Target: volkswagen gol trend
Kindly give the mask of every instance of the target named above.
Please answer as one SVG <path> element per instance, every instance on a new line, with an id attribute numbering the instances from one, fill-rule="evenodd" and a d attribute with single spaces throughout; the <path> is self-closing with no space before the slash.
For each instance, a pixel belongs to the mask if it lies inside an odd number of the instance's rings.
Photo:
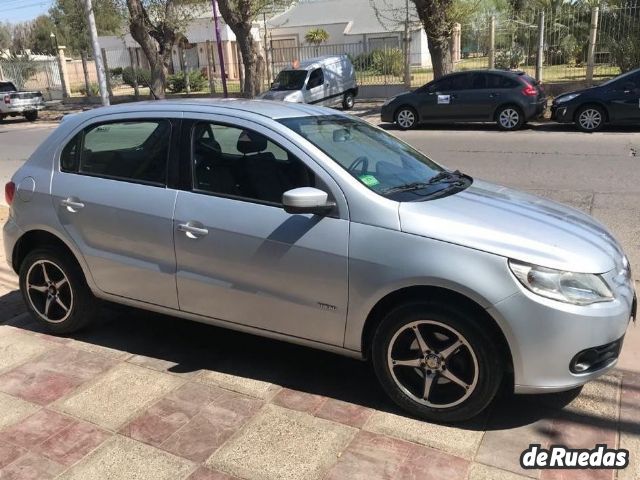
<path id="1" fill-rule="evenodd" d="M 167 101 L 102 108 L 67 117 L 5 186 L 11 214 L 3 229 L 7 260 L 19 275 L 22 294 L 31 314 L 54 333 L 65 334 L 83 327 L 94 315 L 97 298 L 305 345 L 371 361 L 388 397 L 410 413 L 432 420 L 459 421 L 477 415 L 490 403 L 503 380 L 511 380 L 517 394 L 567 390 L 600 376 L 615 365 L 635 302 L 630 266 L 619 244 L 601 224 L 577 210 L 446 169 L 391 135 L 356 118 L 324 108 L 264 101 Z"/>

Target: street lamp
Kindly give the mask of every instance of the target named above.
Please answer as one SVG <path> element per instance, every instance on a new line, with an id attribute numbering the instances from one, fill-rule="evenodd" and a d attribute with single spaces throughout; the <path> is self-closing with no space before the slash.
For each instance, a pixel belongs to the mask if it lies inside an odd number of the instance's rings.
<path id="1" fill-rule="evenodd" d="M 57 38 L 54 32 L 51 32 L 50 35 L 51 43 L 54 50 L 53 56 L 57 55 L 58 51 L 58 45 Z"/>

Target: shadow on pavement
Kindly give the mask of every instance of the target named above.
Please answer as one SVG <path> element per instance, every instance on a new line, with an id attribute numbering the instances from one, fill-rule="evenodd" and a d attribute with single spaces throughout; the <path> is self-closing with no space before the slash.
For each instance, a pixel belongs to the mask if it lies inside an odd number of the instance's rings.
<path id="1" fill-rule="evenodd" d="M 295 390 L 330 397 L 347 402 L 404 416 L 385 396 L 369 363 L 321 351 L 185 320 L 108 303 L 99 319 L 84 331 L 70 336 L 77 340 L 134 354 L 160 359 L 175 364 L 168 371 L 176 373 L 187 373 L 205 369 L 273 383 Z M 608 429 L 639 432 L 640 425 L 634 422 L 614 421 L 565 409 L 580 393 L 580 388 L 568 392 L 540 395 L 514 395 L 505 391 L 498 396 L 487 412 L 477 419 L 454 426 L 470 430 L 504 430 L 528 425 L 547 419 L 561 418 L 574 423 L 596 425 Z M 46 333 L 43 328 L 28 315 L 21 315 L 7 322 L 15 327 L 35 332 Z M 15 301 L 16 291 L 0 298 L 0 305 L 9 295 Z M 553 432 L 544 432 L 553 438 Z M 604 377 L 603 382 L 611 381 Z"/>

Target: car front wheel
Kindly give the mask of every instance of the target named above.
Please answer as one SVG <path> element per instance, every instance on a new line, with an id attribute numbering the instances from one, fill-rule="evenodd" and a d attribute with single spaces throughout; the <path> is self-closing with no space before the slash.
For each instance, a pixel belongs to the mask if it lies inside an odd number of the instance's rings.
<path id="1" fill-rule="evenodd" d="M 579 109 L 576 114 L 576 124 L 579 129 L 585 132 L 594 132 L 600 130 L 604 124 L 605 114 L 602 108 L 594 105 L 592 106 L 584 106 Z"/>
<path id="2" fill-rule="evenodd" d="M 524 123 L 524 116 L 522 112 L 518 107 L 511 105 L 507 105 L 499 109 L 496 114 L 496 118 L 498 126 L 500 129 L 505 131 L 516 130 L 522 127 Z"/>
<path id="3" fill-rule="evenodd" d="M 85 326 L 95 314 L 95 305 L 96 301 L 87 285 L 82 271 L 78 265 L 62 252 L 53 248 L 42 248 L 30 252 L 22 262 L 19 272 L 20 288 L 26 305 L 33 317 L 53 333 L 63 334 L 75 332 Z"/>
<path id="4" fill-rule="evenodd" d="M 482 412 L 494 398 L 502 379 L 504 367 L 494 349 L 492 340 L 473 320 L 477 320 L 470 312 L 444 304 L 418 302 L 403 305 L 391 311 L 383 320 L 375 333 L 372 348 L 372 359 L 376 373 L 386 394 L 398 405 L 411 414 L 432 421 L 451 422 L 467 420 Z"/>
<path id="5" fill-rule="evenodd" d="M 414 128 L 417 124 L 417 113 L 413 108 L 409 107 L 401 107 L 396 113 L 395 118 L 395 122 L 401 130 L 406 130 Z"/>

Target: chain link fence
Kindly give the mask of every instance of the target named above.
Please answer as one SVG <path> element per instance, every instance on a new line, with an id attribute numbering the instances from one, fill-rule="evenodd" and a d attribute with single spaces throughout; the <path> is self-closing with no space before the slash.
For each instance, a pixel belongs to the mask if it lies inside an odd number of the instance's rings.
<path id="1" fill-rule="evenodd" d="M 56 58 L 51 57 L 50 59 L 39 60 L 16 58 L 4 59 L 0 59 L 0 79 L 11 81 L 19 90 L 34 90 L 42 92 L 46 100 L 50 100 L 56 98 L 61 98 L 62 94 L 62 86 L 59 67 Z"/>

